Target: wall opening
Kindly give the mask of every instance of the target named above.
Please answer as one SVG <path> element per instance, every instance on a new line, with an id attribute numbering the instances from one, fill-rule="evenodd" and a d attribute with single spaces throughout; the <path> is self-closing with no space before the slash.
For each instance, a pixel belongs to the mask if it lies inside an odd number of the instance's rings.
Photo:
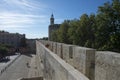
<path id="1" fill-rule="evenodd" d="M 73 56 L 73 50 L 72 46 L 70 46 L 69 51 L 69 58 L 71 58 L 72 60 Z"/>

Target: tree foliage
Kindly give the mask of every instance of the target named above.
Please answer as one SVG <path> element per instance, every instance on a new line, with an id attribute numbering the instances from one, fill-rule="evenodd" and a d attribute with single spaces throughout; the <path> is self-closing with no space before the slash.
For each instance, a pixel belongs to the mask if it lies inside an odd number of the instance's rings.
<path id="1" fill-rule="evenodd" d="M 97 34 L 96 32 L 97 41 L 98 43 L 97 42 L 97 47 L 101 50 L 108 50 L 119 51 L 120 49 L 120 45 L 119 47 L 120 43 L 120 15 L 119 17 L 120 13 L 120 1 L 118 0 L 113 0 L 113 2 L 111 3 L 108 2 L 104 4 L 105 5 L 99 7 L 98 13 L 96 18 L 97 26 Z"/>
<path id="2" fill-rule="evenodd" d="M 8 49 L 6 45 L 0 44 L 0 54 L 3 58 L 4 57 L 7 55 L 8 51 Z"/>
<path id="3" fill-rule="evenodd" d="M 110 3 L 111 2 L 103 3 L 105 4 L 99 7 L 98 8 L 98 13 L 96 15 L 92 14 L 90 15 L 84 14 L 79 18 L 81 19 L 66 20 L 63 22 L 58 30 L 53 32 L 52 34 L 53 38 L 52 40 L 55 41 L 60 42 L 73 44 L 81 46 L 89 47 L 98 49 L 99 50 L 110 50 L 120 52 L 120 0 L 114 0 Z"/>

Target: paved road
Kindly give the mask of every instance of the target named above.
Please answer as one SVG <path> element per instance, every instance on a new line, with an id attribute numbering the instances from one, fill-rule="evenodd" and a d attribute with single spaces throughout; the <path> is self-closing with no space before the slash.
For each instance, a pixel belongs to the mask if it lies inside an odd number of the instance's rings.
<path id="1" fill-rule="evenodd" d="M 31 57 L 30 56 L 22 55 L 8 68 L 1 76 L 0 74 L 0 80 L 17 80 L 18 78 L 27 77 L 28 77 L 28 73 L 29 69 L 26 65 L 27 62 L 31 60 Z"/>

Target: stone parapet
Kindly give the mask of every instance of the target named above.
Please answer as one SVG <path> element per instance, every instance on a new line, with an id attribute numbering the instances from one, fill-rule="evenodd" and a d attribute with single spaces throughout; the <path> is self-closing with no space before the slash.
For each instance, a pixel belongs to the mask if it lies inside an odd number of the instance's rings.
<path id="1" fill-rule="evenodd" d="M 95 70 L 95 80 L 120 80 L 120 54 L 119 53 L 104 51 L 98 51 L 96 54 L 96 58 L 95 65 L 96 63 Z"/>
<path id="2" fill-rule="evenodd" d="M 83 47 L 61 43 L 53 42 L 49 41 L 50 45 L 52 42 L 53 52 L 53 53 L 57 54 L 59 58 L 60 58 L 80 72 L 86 76 L 91 80 L 120 80 L 120 53 L 111 52 L 105 51 L 96 51 L 95 49 Z M 43 41 L 44 43 L 48 43 L 45 41 L 45 42 Z"/>
<path id="3" fill-rule="evenodd" d="M 62 51 L 63 49 L 63 58 L 65 61 L 73 66 L 74 66 L 73 61 L 74 54 L 73 51 L 73 47 L 74 47 L 76 46 L 72 45 L 63 44 Z"/>
<path id="4" fill-rule="evenodd" d="M 58 56 L 52 52 L 43 45 L 38 41 L 36 42 L 37 50 L 38 51 L 36 51 L 38 55 L 40 55 L 42 58 L 44 68 L 43 72 L 45 80 L 90 80 L 80 72 L 77 70 L 73 68 L 75 67 L 73 67 L 69 64 L 67 63 Z"/>
<path id="5" fill-rule="evenodd" d="M 57 47 L 56 45 L 57 49 L 57 55 L 63 59 L 63 51 L 62 46 L 63 48 L 63 43 L 57 43 Z"/>
<path id="6" fill-rule="evenodd" d="M 73 47 L 73 52 L 74 54 L 73 59 L 74 67 L 85 75 L 91 80 L 96 80 L 94 79 L 95 75 L 95 54 L 96 50 L 94 49 L 82 47 L 75 46 L 77 47 Z"/>

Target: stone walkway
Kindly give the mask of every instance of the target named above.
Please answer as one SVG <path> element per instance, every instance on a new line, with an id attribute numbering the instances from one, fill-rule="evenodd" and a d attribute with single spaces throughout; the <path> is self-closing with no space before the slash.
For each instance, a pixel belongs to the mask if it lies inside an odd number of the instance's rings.
<path id="1" fill-rule="evenodd" d="M 19 55 L 14 55 L 10 56 L 10 61 L 6 62 L 1 62 L 0 65 L 0 74 L 2 74 L 14 61 L 21 55 L 17 54 Z"/>
<path id="2" fill-rule="evenodd" d="M 32 56 L 31 62 L 30 62 L 28 67 L 29 69 L 28 78 L 35 77 L 39 77 L 38 74 L 36 62 L 36 57 L 37 56 L 33 55 Z"/>
<path id="3" fill-rule="evenodd" d="M 24 55 L 22 55 L 12 63 L 0 76 L 0 80 L 16 80 L 20 78 L 24 78 L 28 77 L 29 68 L 26 66 L 26 64 L 29 60 L 30 62 L 32 57 Z"/>

